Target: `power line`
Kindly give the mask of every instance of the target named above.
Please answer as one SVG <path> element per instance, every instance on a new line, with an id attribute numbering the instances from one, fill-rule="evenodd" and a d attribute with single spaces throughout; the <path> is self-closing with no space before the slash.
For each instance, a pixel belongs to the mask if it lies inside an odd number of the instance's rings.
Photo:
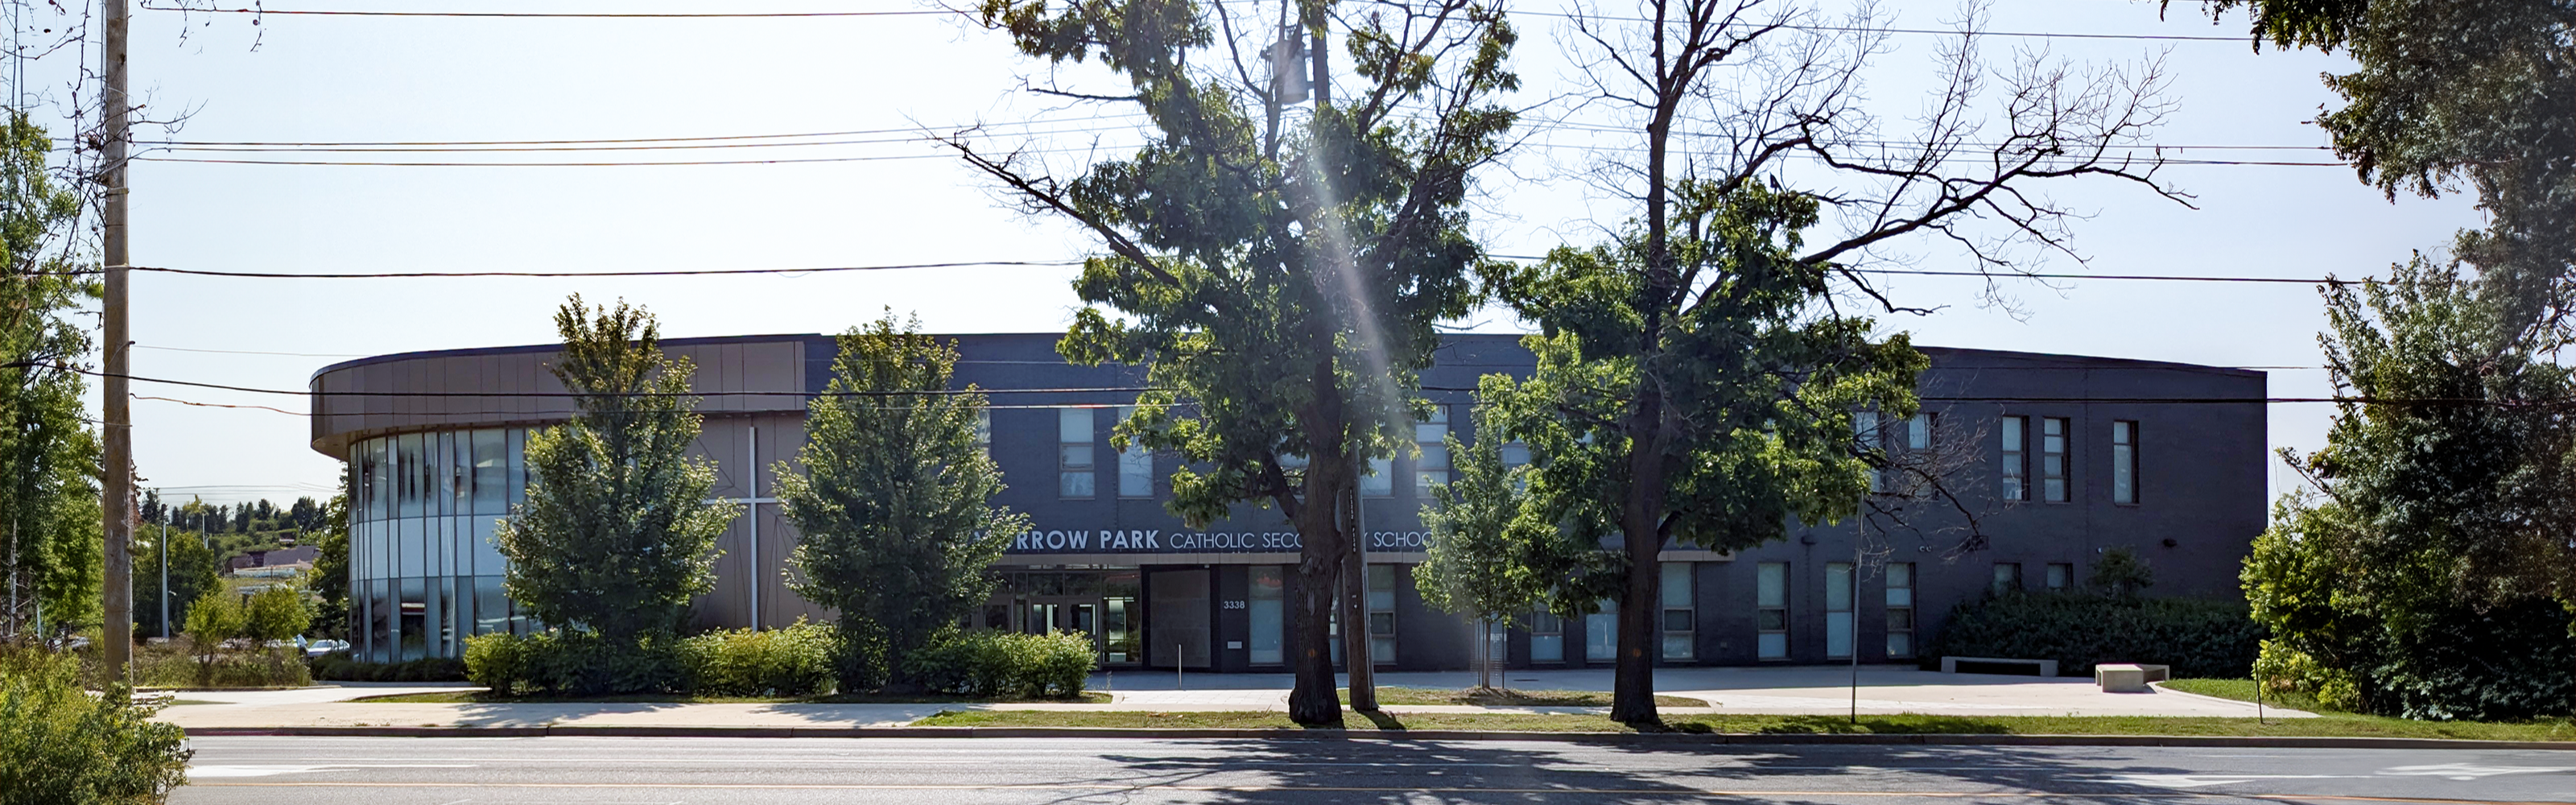
<path id="1" fill-rule="evenodd" d="M 1084 260 L 1053 260 L 1049 261 L 987 261 L 782 268 L 694 269 L 603 271 L 346 272 L 332 273 L 247 272 L 143 266 L 130 267 L 134 271 L 228 278 L 287 279 L 493 278 L 497 277 L 546 278 L 773 275 L 973 267 L 1066 267 L 1084 265 Z M 2353 279 L 2208 275 L 2162 275 L 1989 272 L 1921 269 L 1853 268 L 1837 270 L 1860 274 L 1965 277 L 1996 279 L 2037 279 L 2200 282 L 2321 285 L 2360 284 L 2377 280 L 2367 276 Z M 245 354 L 271 354 L 310 357 L 365 357 L 359 355 L 254 352 Z M 39 274 L 71 276 L 98 274 L 99 269 L 77 269 Z M 1543 260 L 1540 255 L 1495 254 L 1489 257 L 1511 260 Z M 238 352 L 153 346 L 145 348 L 185 351 Z"/>
<path id="2" fill-rule="evenodd" d="M 972 16 L 975 12 L 955 10 L 800 12 L 689 12 L 667 13 L 618 12 L 474 12 L 234 8 L 203 8 L 144 5 L 143 10 L 204 13 L 344 17 L 649 19 L 722 19 L 875 17 L 890 16 Z M 2249 43 L 2252 38 L 2237 36 L 2084 33 L 2035 31 L 1973 31 L 1974 35 L 2011 38 L 2080 39 Z M 1952 29 L 1940 29 L 1787 24 L 1769 26 L 1753 23 L 1739 23 L 1732 27 L 1749 28 L 1771 27 L 1776 29 L 1823 33 L 1863 33 L 1954 36 L 1969 32 Z M 1625 22 L 1656 22 L 1649 18 L 1514 10 L 1506 13 L 1567 19 Z"/>
<path id="3" fill-rule="evenodd" d="M 336 354 L 214 349 L 173 347 L 156 345 L 132 344 L 133 348 L 144 349 L 198 353 L 309 357 L 340 358 L 370 357 L 365 354 Z"/>
<path id="4" fill-rule="evenodd" d="M 625 19 L 771 18 L 809 18 L 964 15 L 970 12 L 950 10 L 793 12 L 696 12 L 674 13 L 612 12 L 478 12 L 231 8 L 145 5 L 140 6 L 142 10 L 193 13 L 216 13 L 305 16 L 493 18 L 590 18 Z"/>
<path id="5" fill-rule="evenodd" d="M 588 397 L 627 398 L 777 396 L 816 398 L 943 396 L 1019 393 L 1136 393 L 1174 389 L 1144 386 L 1028 389 L 984 389 L 835 392 L 764 391 L 656 392 L 585 394 L 570 392 L 393 392 L 281 390 L 126 375 L 127 380 L 252 393 L 314 397 L 463 398 L 567 398 Z M 2324 403 L 2386 405 L 2475 405 L 2501 407 L 2552 407 L 2576 404 L 2576 398 L 2508 401 L 2479 398 L 2397 398 L 2362 396 L 2300 397 L 2109 397 L 1921 395 L 1916 399 L 1929 402 L 1983 402 L 2043 404 L 2291 404 Z M 101 377 L 107 373 L 78 368 L 22 361 L 0 364 L 0 368 L 39 365 Z M 1120 407 L 1116 404 L 986 406 L 996 408 Z M 1477 392 L 1477 387 L 1420 386 L 1418 391 Z M 476 412 L 422 412 L 422 416 L 452 416 Z M 491 411 L 486 414 L 538 414 L 554 412 L 527 411 Z"/>
<path id="6" fill-rule="evenodd" d="M 1082 260 L 1056 260 L 1052 261 L 984 261 L 786 268 L 638 270 L 583 272 L 569 271 L 380 272 L 376 273 L 324 273 L 238 272 L 162 267 L 131 267 L 136 271 L 198 276 L 281 279 L 346 279 L 516 277 L 539 278 L 688 276 L 825 273 L 971 267 L 1062 267 L 1083 265 Z M 96 270 L 74 270 L 62 274 L 89 274 Z M 342 357 L 331 355 L 309 355 L 313 357 Z"/>

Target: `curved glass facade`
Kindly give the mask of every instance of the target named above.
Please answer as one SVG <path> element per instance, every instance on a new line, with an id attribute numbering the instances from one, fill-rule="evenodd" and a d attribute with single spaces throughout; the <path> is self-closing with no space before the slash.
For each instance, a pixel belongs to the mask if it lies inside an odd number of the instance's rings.
<path id="1" fill-rule="evenodd" d="M 502 631 L 525 633 L 534 625 L 501 592 L 505 561 L 493 540 L 496 525 L 525 494 L 524 427 L 406 433 L 355 441 L 349 449 L 352 653 L 361 660 L 392 662 L 436 656 L 461 656 L 465 636 Z"/>

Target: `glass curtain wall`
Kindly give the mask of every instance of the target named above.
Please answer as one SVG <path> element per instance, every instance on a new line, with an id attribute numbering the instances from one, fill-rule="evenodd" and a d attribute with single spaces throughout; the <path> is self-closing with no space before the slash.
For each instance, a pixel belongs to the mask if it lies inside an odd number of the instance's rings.
<path id="1" fill-rule="evenodd" d="M 501 594 L 504 561 L 493 541 L 497 522 L 525 495 L 524 429 L 484 429 L 394 435 L 355 442 L 349 449 L 351 605 L 359 628 L 351 653 L 370 662 L 394 662 L 433 656 L 461 656 L 465 636 L 502 631 L 527 632 L 534 625 Z"/>

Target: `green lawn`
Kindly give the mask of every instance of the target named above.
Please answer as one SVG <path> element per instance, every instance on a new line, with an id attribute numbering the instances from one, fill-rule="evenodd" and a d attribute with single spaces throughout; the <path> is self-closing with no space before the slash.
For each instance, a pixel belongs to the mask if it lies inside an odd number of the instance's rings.
<path id="1" fill-rule="evenodd" d="M 460 691 L 363 697 L 352 701 L 375 703 L 736 703 L 860 704 L 865 703 L 977 703 L 1066 702 L 1109 703 L 1109 693 L 1085 692 L 1077 699 L 1005 699 L 993 700 L 951 696 L 853 694 L 803 697 L 737 697 L 664 694 L 639 694 L 581 697 L 513 697 L 492 695 L 482 691 Z"/>
<path id="2" fill-rule="evenodd" d="M 1612 693 L 1603 691 L 1467 689 L 1455 690 L 1392 686 L 1377 687 L 1378 702 L 1383 705 L 1560 706 L 1609 707 L 1612 703 Z M 1658 694 L 1654 700 L 1659 707 L 1708 707 L 1706 700 Z M 1342 704 L 1349 704 L 1348 688 L 1339 690 Z"/>
<path id="3" fill-rule="evenodd" d="M 2195 678 L 2169 680 L 2161 684 L 2170 689 L 2192 694 L 2250 702 L 2256 701 L 2256 687 L 2252 679 L 2227 679 Z M 2302 693 L 2273 691 L 2265 693 L 2262 700 L 2269 705 L 2320 713 L 2339 712 L 2334 708 L 2327 707 Z"/>
<path id="4" fill-rule="evenodd" d="M 1694 715 L 1667 718 L 1668 729 L 1684 732 L 1754 734 L 2027 734 L 2237 736 L 2350 736 L 2576 742 L 2576 725 L 2564 720 L 2516 724 L 2426 722 L 2344 715 L 2299 719 L 2275 719 L 2265 723 L 2243 718 L 2069 717 L 2024 716 L 1980 717 L 1917 715 L 1861 716 L 1856 723 L 1842 716 Z M 1300 729 L 1282 713 L 1249 711 L 1164 713 L 1128 711 L 1001 711 L 942 712 L 913 723 L 920 726 Z M 1350 714 L 1345 719 L 1353 730 L 1438 729 L 1555 732 L 1635 732 L 1599 715 L 1475 714 Z"/>

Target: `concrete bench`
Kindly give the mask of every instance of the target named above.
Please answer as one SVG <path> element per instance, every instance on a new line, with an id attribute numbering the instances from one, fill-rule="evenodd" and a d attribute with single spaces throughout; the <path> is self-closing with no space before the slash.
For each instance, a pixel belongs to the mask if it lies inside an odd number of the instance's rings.
<path id="1" fill-rule="evenodd" d="M 1960 657 L 1944 656 L 1941 661 L 1941 669 L 1943 673 L 1958 673 L 1958 664 L 1963 663 L 1990 664 L 2023 664 L 2035 666 L 2040 677 L 2054 677 L 2058 675 L 2058 661 L 2048 659 L 1995 658 L 1975 657 Z"/>
<path id="2" fill-rule="evenodd" d="M 2096 682 L 2104 692 L 2129 693 L 2141 693 L 2152 692 L 2149 683 L 2169 680 L 2169 666 L 2149 664 L 2121 664 L 2105 663 L 2096 665 L 2095 672 Z"/>

